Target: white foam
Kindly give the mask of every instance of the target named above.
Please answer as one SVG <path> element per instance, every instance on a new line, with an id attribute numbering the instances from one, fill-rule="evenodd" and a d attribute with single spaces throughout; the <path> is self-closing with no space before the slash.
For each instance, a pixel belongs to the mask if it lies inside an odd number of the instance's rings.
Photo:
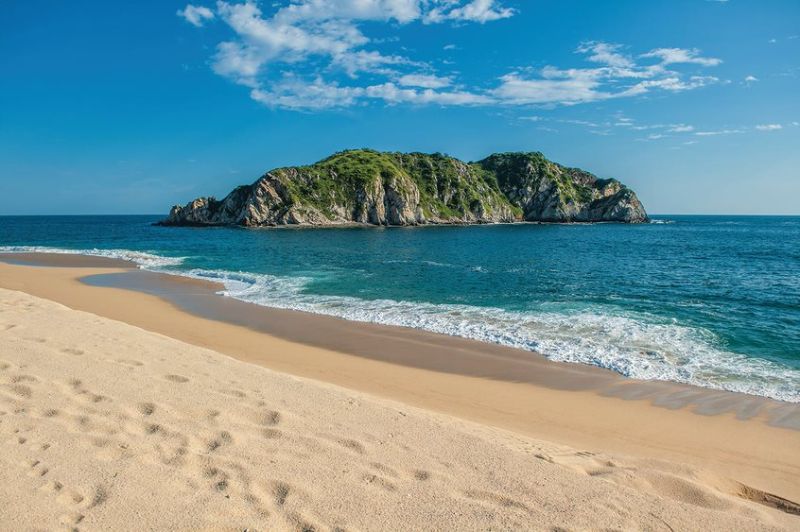
<path id="1" fill-rule="evenodd" d="M 102 249 L 98 248 L 86 249 L 70 249 L 40 246 L 0 246 L 0 253 L 41 253 L 64 254 L 74 254 L 119 259 L 135 263 L 139 267 L 145 269 L 154 269 L 169 266 L 175 266 L 182 263 L 185 257 L 166 257 L 145 252 L 135 251 L 124 249 Z"/>
<path id="2" fill-rule="evenodd" d="M 331 296 L 305 293 L 303 289 L 311 279 L 307 277 L 281 277 L 238 272 L 192 270 L 186 275 L 223 282 L 225 289 L 223 295 L 265 306 L 329 315 L 355 321 L 407 327 L 494 343 L 537 352 L 553 360 L 594 365 L 612 370 L 630 378 L 679 382 L 710 388 L 763 396 L 790 402 L 800 402 L 800 371 L 767 360 L 750 357 L 722 349 L 712 331 L 661 321 L 657 317 L 626 313 L 614 307 L 597 305 L 572 312 L 558 311 L 515 312 L 494 308 L 385 300 L 368 300 L 344 296 Z"/>

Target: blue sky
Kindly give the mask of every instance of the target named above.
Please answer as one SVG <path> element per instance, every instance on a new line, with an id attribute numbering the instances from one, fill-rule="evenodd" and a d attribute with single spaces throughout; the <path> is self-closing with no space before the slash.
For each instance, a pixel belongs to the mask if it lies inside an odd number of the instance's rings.
<path id="1" fill-rule="evenodd" d="M 440 151 L 473 161 L 496 151 L 539 150 L 555 161 L 619 179 L 636 189 L 650 213 L 800 213 L 800 2 L 792 1 L 697 0 L 596 2 L 499 0 L 303 0 L 251 3 L 228 1 L 47 2 L 6 1 L 0 19 L 0 182 L 0 214 L 160 213 L 200 195 L 224 196 L 235 184 L 248 183 L 272 167 L 313 162 L 337 150 L 358 147 L 404 151 Z"/>

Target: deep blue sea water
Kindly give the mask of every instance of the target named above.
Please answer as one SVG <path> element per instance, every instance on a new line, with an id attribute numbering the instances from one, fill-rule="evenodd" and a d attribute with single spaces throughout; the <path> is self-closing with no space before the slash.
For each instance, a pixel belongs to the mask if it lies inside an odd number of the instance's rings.
<path id="1" fill-rule="evenodd" d="M 542 353 L 550 359 L 601 366 L 631 377 L 676 381 L 800 402 L 800 217 L 735 217 L 679 216 L 656 217 L 655 223 L 643 225 L 510 225 L 451 227 L 310 229 L 169 228 L 152 226 L 157 216 L 66 216 L 62 217 L 0 217 L 0 251 L 60 250 L 129 258 L 148 269 L 223 281 L 226 295 L 262 305 L 328 314 L 350 319 L 419 328 L 513 346 Z"/>

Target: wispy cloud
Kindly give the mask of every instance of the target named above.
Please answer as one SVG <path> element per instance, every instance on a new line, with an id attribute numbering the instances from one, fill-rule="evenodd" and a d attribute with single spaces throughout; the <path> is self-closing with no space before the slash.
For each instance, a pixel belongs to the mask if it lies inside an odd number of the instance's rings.
<path id="1" fill-rule="evenodd" d="M 723 129 L 721 130 L 710 130 L 698 131 L 694 133 L 697 136 L 705 137 L 708 136 L 714 136 L 735 134 L 744 133 L 744 129 Z"/>
<path id="2" fill-rule="evenodd" d="M 197 27 L 201 27 L 205 22 L 214 18 L 214 13 L 209 8 L 201 6 L 196 6 L 189 4 L 182 10 L 178 10 L 176 14 L 184 19 L 191 24 Z"/>
<path id="3" fill-rule="evenodd" d="M 696 49 L 668 48 L 659 48 L 641 55 L 641 57 L 648 58 L 656 58 L 660 59 L 662 65 L 677 64 L 697 64 L 705 66 L 715 66 L 721 64 L 721 60 L 717 58 L 709 58 L 700 56 L 700 51 Z"/>
<path id="4" fill-rule="evenodd" d="M 535 115 L 533 116 L 520 116 L 519 120 L 542 122 L 550 122 L 581 127 L 592 133 L 610 135 L 614 130 L 630 132 L 653 132 L 638 140 L 655 140 L 683 134 L 694 133 L 695 127 L 691 125 L 680 123 L 667 123 L 641 124 L 632 118 L 618 115 L 605 120 L 596 120 L 553 118 Z"/>
<path id="5" fill-rule="evenodd" d="M 398 77 L 398 83 L 403 86 L 427 88 L 430 89 L 439 89 L 450 86 L 452 83 L 452 78 L 426 74 L 406 74 Z"/>
<path id="6" fill-rule="evenodd" d="M 562 118 L 537 115 L 517 117 L 519 120 L 530 121 L 541 123 L 565 124 L 584 128 L 587 133 L 606 135 L 625 134 L 644 135 L 634 139 L 638 141 L 658 141 L 664 139 L 682 139 L 697 137 L 710 137 L 749 133 L 777 131 L 791 127 L 800 126 L 798 121 L 752 125 L 727 126 L 719 129 L 704 128 L 700 129 L 693 125 L 682 123 L 641 123 L 634 119 L 619 113 L 603 120 L 588 120 L 572 118 Z M 698 140 L 693 140 L 682 143 L 686 145 L 696 144 Z"/>
<path id="7" fill-rule="evenodd" d="M 721 64 L 719 59 L 702 57 L 697 49 L 661 48 L 642 54 L 636 59 L 624 52 L 622 45 L 591 41 L 580 44 L 575 52 L 585 55 L 587 61 L 601 65 L 593 68 L 574 68 L 564 69 L 548 66 L 531 75 L 527 73 L 513 72 L 500 77 L 501 85 L 493 91 L 494 95 L 506 103 L 523 104 L 560 104 L 567 105 L 641 95 L 656 90 L 675 92 L 690 90 L 719 82 L 719 78 L 712 76 L 684 75 L 667 67 L 672 64 L 693 63 L 706 67 Z M 641 58 L 660 60 L 656 63 L 636 61 Z"/>
<path id="8" fill-rule="evenodd" d="M 592 41 L 581 43 L 576 50 L 588 66 L 564 68 L 549 66 L 539 69 L 524 68 L 498 73 L 493 86 L 467 86 L 458 82 L 458 72 L 442 72 L 427 62 L 408 57 L 399 46 L 400 53 L 386 51 L 385 41 L 368 37 L 362 30 L 362 24 L 385 23 L 388 30 L 407 24 L 475 23 L 483 24 L 515 16 L 515 10 L 503 5 L 503 0 L 299 0 L 273 6 L 267 15 L 256 2 L 235 3 L 219 0 L 213 10 L 189 4 L 178 14 L 197 27 L 218 18 L 233 32 L 233 38 L 219 43 L 212 58 L 214 72 L 248 88 L 253 99 L 271 107 L 298 109 L 316 109 L 353 106 L 371 101 L 399 104 L 530 106 L 570 105 L 643 95 L 653 92 L 678 92 L 696 89 L 719 81 L 717 77 L 683 73 L 678 67 L 684 64 L 704 68 L 719 65 L 720 59 L 702 56 L 698 49 L 660 48 L 634 56 L 619 44 Z"/>
<path id="9" fill-rule="evenodd" d="M 438 4 L 423 14 L 423 21 L 426 23 L 438 23 L 447 20 L 476 22 L 484 23 L 514 16 L 515 12 L 512 8 L 503 7 L 499 6 L 495 0 L 474 0 L 460 6 L 460 0 L 442 0 L 438 1 L 434 0 L 431 4 Z"/>

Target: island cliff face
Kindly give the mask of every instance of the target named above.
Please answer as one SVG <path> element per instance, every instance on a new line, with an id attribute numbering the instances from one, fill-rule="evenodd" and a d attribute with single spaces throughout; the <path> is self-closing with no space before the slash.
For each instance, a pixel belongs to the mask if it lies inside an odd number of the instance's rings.
<path id="1" fill-rule="evenodd" d="M 614 179 L 600 179 L 590 173 L 551 162 L 538 152 L 494 154 L 478 162 L 466 163 L 443 154 L 387 153 L 368 150 L 350 150 L 335 154 L 310 166 L 279 168 L 266 173 L 252 184 L 238 187 L 220 201 L 210 196 L 199 198 L 183 206 L 175 205 L 161 225 L 236 225 L 250 227 L 288 225 L 331 225 L 351 223 L 400 226 L 428 224 L 465 224 L 527 221 L 532 222 L 611 222 L 640 223 L 648 220 L 645 210 L 633 191 Z"/>

